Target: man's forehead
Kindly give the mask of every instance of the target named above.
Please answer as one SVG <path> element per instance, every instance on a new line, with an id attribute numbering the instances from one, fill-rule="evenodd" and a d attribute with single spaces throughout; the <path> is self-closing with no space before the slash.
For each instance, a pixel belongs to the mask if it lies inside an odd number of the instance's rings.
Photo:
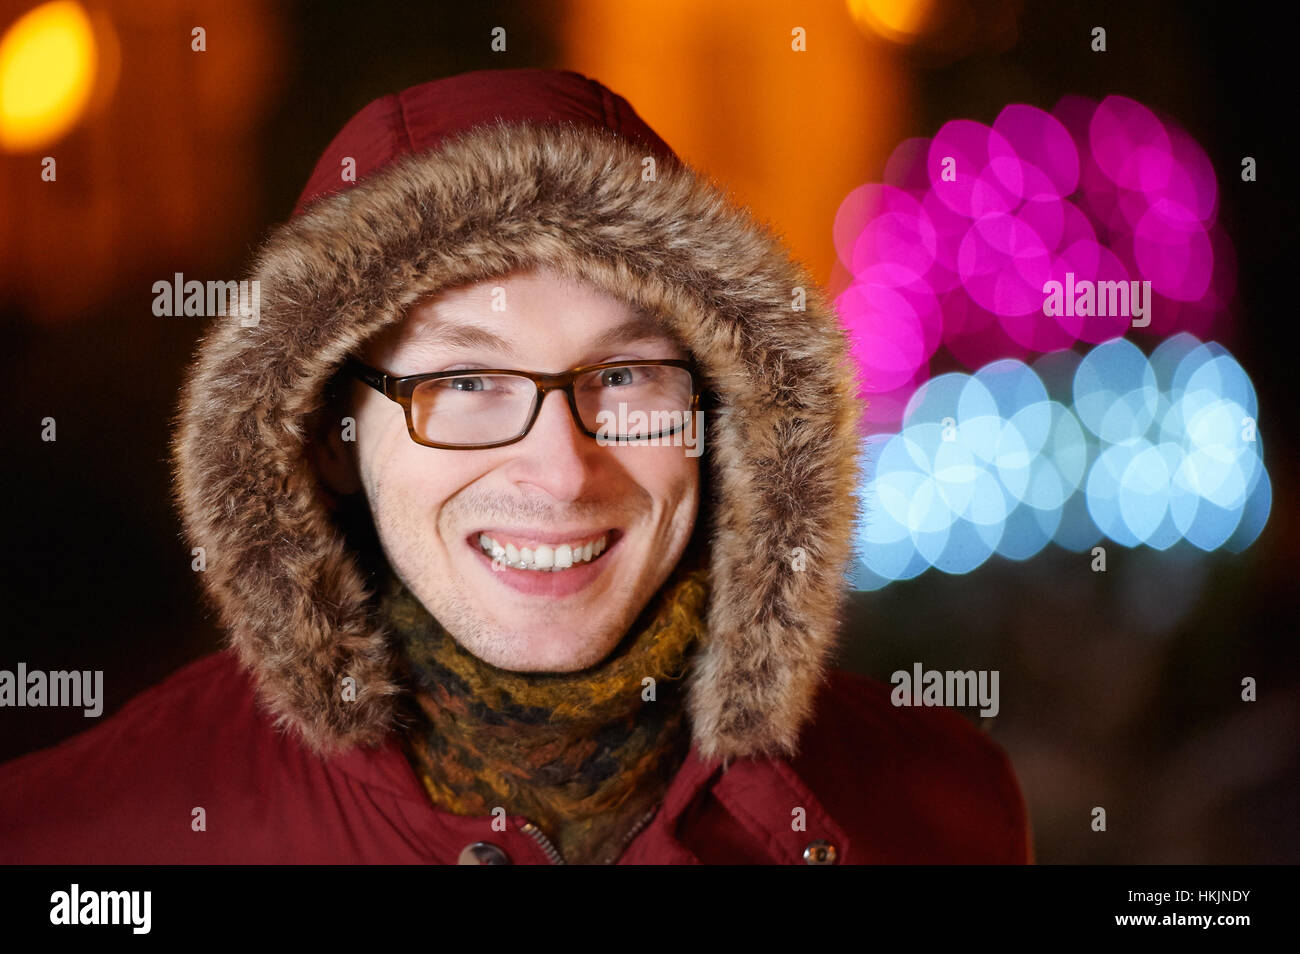
<path id="1" fill-rule="evenodd" d="M 511 322 L 500 317 L 503 313 L 487 316 L 480 315 L 476 309 L 419 307 L 412 310 L 401 323 L 399 334 L 403 343 L 422 351 L 463 350 L 489 350 L 508 356 L 517 355 L 523 348 L 521 336 L 513 331 Z M 600 348 L 632 343 L 661 341 L 676 344 L 677 339 L 664 323 L 640 308 L 626 305 L 613 320 L 575 341 L 585 347 Z M 548 322 L 547 328 L 563 323 L 562 315 L 553 323 Z"/>

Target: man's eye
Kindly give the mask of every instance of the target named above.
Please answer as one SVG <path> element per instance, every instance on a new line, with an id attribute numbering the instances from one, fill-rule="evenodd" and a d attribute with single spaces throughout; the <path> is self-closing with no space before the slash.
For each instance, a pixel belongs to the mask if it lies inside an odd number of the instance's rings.
<path id="1" fill-rule="evenodd" d="M 485 383 L 483 378 L 479 377 L 459 377 L 449 379 L 445 382 L 445 386 L 458 391 L 470 392 L 481 391 L 485 389 Z"/>
<path id="2" fill-rule="evenodd" d="M 628 367 L 606 369 L 601 372 L 600 379 L 602 385 L 614 388 L 625 387 L 640 380 L 637 374 L 642 370 Z"/>

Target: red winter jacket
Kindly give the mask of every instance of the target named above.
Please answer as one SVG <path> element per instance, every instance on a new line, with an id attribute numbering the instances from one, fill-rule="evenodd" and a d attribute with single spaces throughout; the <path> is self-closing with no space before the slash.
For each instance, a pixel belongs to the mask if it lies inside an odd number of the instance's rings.
<path id="1" fill-rule="evenodd" d="M 402 684 L 392 639 L 376 620 L 366 527 L 323 487 L 311 464 L 312 417 L 346 356 L 435 292 L 540 265 L 574 276 L 659 318 L 690 353 L 711 395 L 699 522 L 710 577 L 704 634 L 693 655 L 683 694 L 694 746 L 659 811 L 626 849 L 622 862 L 1026 862 L 1031 854 L 1023 801 L 1004 753 L 953 711 L 892 707 L 885 686 L 839 672 L 825 679 L 840 628 L 858 504 L 861 411 L 848 343 L 831 305 L 774 235 L 673 153 L 621 96 L 572 71 L 502 70 L 453 76 L 377 100 L 354 117 L 327 148 L 292 216 L 263 245 L 251 277 L 260 285 L 260 313 L 213 319 L 187 377 L 174 442 L 175 491 L 188 539 L 204 556 L 202 582 L 228 634 L 231 650 L 193 664 L 91 732 L 0 767 L 0 862 L 456 862 L 469 845 L 478 861 L 544 862 L 547 855 L 515 818 L 500 832 L 485 818 L 455 817 L 432 807 L 392 736 Z M 347 676 L 357 693 L 338 691 Z"/>
<path id="2" fill-rule="evenodd" d="M 512 864 L 549 864 L 541 846 L 510 817 L 506 831 L 495 831 L 490 817 L 459 817 L 434 808 L 396 743 L 322 760 L 291 735 L 277 731 L 256 702 L 249 678 L 232 655 L 209 655 L 137 697 L 104 723 L 55 747 L 0 765 L 0 862 L 24 864 L 457 863 L 464 848 L 482 842 L 498 847 Z M 1032 852 L 1024 806 L 1006 754 L 965 719 L 949 709 L 894 708 L 886 685 L 838 670 L 818 698 L 817 712 L 801 738 L 801 754 L 793 760 L 746 757 L 723 768 L 690 752 L 653 821 L 631 842 L 619 864 L 805 864 L 820 844 L 832 846 L 836 863 L 1025 863 Z M 206 831 L 195 831 L 195 808 L 203 808 Z"/>

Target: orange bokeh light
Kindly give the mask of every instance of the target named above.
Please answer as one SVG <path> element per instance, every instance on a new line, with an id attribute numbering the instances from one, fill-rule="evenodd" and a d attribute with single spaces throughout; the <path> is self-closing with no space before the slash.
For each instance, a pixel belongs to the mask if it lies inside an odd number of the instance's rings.
<path id="1" fill-rule="evenodd" d="M 23 152 L 38 149 L 61 138 L 80 121 L 93 94 L 99 56 L 92 23 L 80 4 L 66 0 L 56 0 L 33 9 L 13 23 L 0 40 L 0 148 L 10 152 Z"/>
<path id="2" fill-rule="evenodd" d="M 830 228 L 843 195 L 878 173 L 901 134 L 912 96 L 911 83 L 895 51 L 865 39 L 841 3 L 805 4 L 774 0 L 628 0 L 615 5 L 601 0 L 567 0 L 561 22 L 562 65 L 595 78 L 627 98 L 642 117 L 688 162 L 721 182 L 742 203 L 775 227 L 818 282 L 829 282 L 836 261 Z"/>

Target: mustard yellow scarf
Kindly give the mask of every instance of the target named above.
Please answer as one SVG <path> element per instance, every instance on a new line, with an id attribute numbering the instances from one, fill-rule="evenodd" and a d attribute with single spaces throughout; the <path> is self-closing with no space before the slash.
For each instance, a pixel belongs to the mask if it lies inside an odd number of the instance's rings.
<path id="1" fill-rule="evenodd" d="M 381 592 L 380 613 L 404 652 L 412 691 L 412 728 L 404 734 L 408 756 L 434 804 L 457 815 L 486 815 L 501 807 L 509 815 L 523 815 L 542 829 L 567 863 L 613 863 L 652 815 L 690 748 L 690 734 L 683 706 L 683 678 L 693 652 L 705 633 L 704 613 L 708 595 L 707 572 L 698 561 L 682 561 L 617 649 L 597 666 L 570 674 L 509 672 L 489 665 L 462 648 L 390 570 Z"/>

